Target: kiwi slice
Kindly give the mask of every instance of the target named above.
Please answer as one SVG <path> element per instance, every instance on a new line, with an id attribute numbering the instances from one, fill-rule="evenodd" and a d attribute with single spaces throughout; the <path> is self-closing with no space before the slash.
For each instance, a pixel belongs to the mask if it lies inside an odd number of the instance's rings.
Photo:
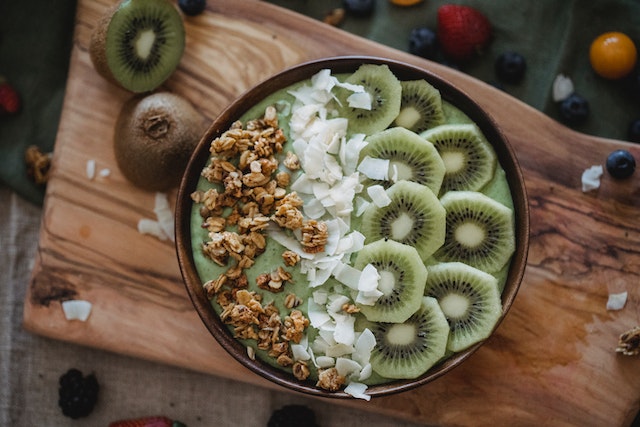
<path id="1" fill-rule="evenodd" d="M 206 122 L 204 118 L 189 101 L 179 95 L 167 92 L 158 92 L 148 95 L 140 94 L 132 97 L 123 106 L 117 119 L 114 134 L 114 152 L 119 169 L 128 180 L 139 188 L 150 191 L 164 191 L 177 186 L 193 150 L 206 129 Z"/>
<path id="2" fill-rule="evenodd" d="M 497 272 L 507 263 L 515 249 L 515 241 L 513 211 L 504 205 L 479 192 L 463 191 L 452 191 L 445 194 L 440 200 L 446 211 L 446 228 L 445 241 L 441 248 L 436 251 L 434 257 L 440 262 L 460 261 L 489 273 Z"/>
<path id="3" fill-rule="evenodd" d="M 387 194 L 391 200 L 390 204 L 384 207 L 379 207 L 372 203 L 365 210 L 362 216 L 361 232 L 366 236 L 366 244 L 382 239 L 394 240 L 407 245 L 415 247 L 423 261 L 429 258 L 444 242 L 446 212 L 439 200 L 427 186 L 408 181 L 399 181 L 387 189 Z"/>
<path id="4" fill-rule="evenodd" d="M 368 263 L 375 267 L 379 276 L 378 289 L 383 293 L 373 305 L 358 304 L 360 310 L 368 320 L 378 322 L 402 322 L 408 319 L 420 306 L 420 299 L 424 292 L 427 270 L 415 248 L 393 241 L 379 240 L 364 246 L 358 253 L 354 265 L 355 269 L 362 270 Z"/>
<path id="5" fill-rule="evenodd" d="M 497 280 L 494 276 L 460 262 L 450 262 L 430 266 L 425 291 L 425 296 L 436 298 L 448 322 L 450 331 L 447 347 L 449 351 L 458 352 L 489 337 L 502 313 L 502 309 Z"/>
<path id="6" fill-rule="evenodd" d="M 185 32 L 181 15 L 170 0 L 123 0 L 101 19 L 92 34 L 89 51 L 95 69 L 104 77 L 128 90 L 136 93 L 147 92 L 158 88 L 176 69 L 184 52 Z"/>
<path id="7" fill-rule="evenodd" d="M 376 338 L 376 345 L 371 354 L 370 361 L 373 371 L 386 378 L 399 379 L 407 379 L 416 378 L 426 372 L 445 356 L 449 332 L 449 325 L 443 313 L 436 300 L 431 297 L 421 297 L 419 310 L 403 323 L 376 323 L 370 328 Z"/>
<path id="8" fill-rule="evenodd" d="M 417 133 L 420 133 L 434 127 L 445 123 L 445 117 L 442 106 L 440 91 L 424 80 L 401 81 L 402 91 L 400 113 L 395 119 L 395 125 L 403 127 Z"/>
<path id="9" fill-rule="evenodd" d="M 472 124 L 447 124 L 438 126 L 420 134 L 424 138 L 434 144 L 444 162 L 446 171 L 440 193 L 440 195 L 452 190 L 465 190 L 478 191 L 492 179 L 496 168 L 497 160 L 495 153 L 486 139 L 477 127 Z"/>
<path id="10" fill-rule="evenodd" d="M 361 158 L 368 156 L 375 158 L 386 159 L 390 161 L 389 174 L 397 173 L 396 181 L 403 180 L 416 182 L 429 187 L 435 194 L 439 192 L 445 172 L 444 164 L 433 144 L 425 140 L 415 133 L 402 127 L 392 127 L 367 138 L 368 145 L 361 151 Z M 386 183 L 391 186 L 391 180 Z"/>
<path id="11" fill-rule="evenodd" d="M 347 99 L 353 92 L 339 87 L 336 93 L 340 104 L 339 108 L 340 116 L 349 119 L 348 131 L 353 134 L 361 133 L 369 135 L 386 129 L 398 115 L 400 110 L 402 86 L 400 82 L 392 72 L 387 65 L 362 64 L 353 74 L 346 78 L 345 83 L 361 85 L 371 98 L 371 110 L 350 107 Z"/>

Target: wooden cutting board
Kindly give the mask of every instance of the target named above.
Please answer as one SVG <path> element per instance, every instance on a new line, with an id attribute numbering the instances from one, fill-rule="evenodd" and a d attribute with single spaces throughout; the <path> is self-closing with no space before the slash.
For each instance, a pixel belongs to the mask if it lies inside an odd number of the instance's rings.
<path id="1" fill-rule="evenodd" d="M 217 0 L 209 2 L 206 14 L 186 19 L 187 47 L 181 66 L 165 86 L 187 97 L 210 119 L 244 90 L 282 69 L 309 59 L 346 54 L 369 54 L 403 60 L 421 66 L 457 84 L 492 114 L 512 143 L 523 169 L 531 205 L 531 244 L 528 264 L 520 294 L 495 335 L 463 365 L 436 381 L 412 391 L 367 402 L 358 401 L 338 402 L 426 424 L 455 425 L 629 425 L 640 405 L 640 359 L 614 353 L 620 333 L 640 324 L 640 179 L 616 182 L 605 174 L 598 192 L 581 192 L 581 172 L 592 165 L 603 163 L 608 153 L 617 148 L 627 148 L 640 160 L 640 149 L 630 144 L 576 134 L 508 95 L 466 75 L 355 36 L 278 7 L 258 1 Z M 24 326 L 28 331 L 54 338 L 261 385 L 274 387 L 236 363 L 211 338 L 192 307 L 181 280 L 173 244 L 136 232 L 140 218 L 153 218 L 154 194 L 134 189 L 117 171 L 111 146 L 115 118 L 129 94 L 107 83 L 94 72 L 87 51 L 91 29 L 112 0 L 80 0 L 66 96 L 54 153 L 52 176 L 48 185 L 37 257 L 24 309 Z M 93 310 L 87 322 L 65 320 L 59 301 L 70 297 L 92 301 Z M 606 311 L 608 293 L 628 291 L 627 305 L 621 311 Z M 88 179 L 85 165 L 92 159 L 98 170 L 110 169 L 110 176 Z"/>

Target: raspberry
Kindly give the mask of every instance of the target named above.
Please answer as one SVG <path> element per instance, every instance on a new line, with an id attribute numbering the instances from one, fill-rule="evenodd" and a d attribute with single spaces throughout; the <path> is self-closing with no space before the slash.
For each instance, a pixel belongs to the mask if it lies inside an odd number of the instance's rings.
<path id="1" fill-rule="evenodd" d="M 72 368 L 60 377 L 59 382 L 59 397 L 58 404 L 65 416 L 75 419 L 88 416 L 92 411 L 97 401 L 99 385 L 94 374 L 83 376 L 82 372 L 77 369 Z"/>

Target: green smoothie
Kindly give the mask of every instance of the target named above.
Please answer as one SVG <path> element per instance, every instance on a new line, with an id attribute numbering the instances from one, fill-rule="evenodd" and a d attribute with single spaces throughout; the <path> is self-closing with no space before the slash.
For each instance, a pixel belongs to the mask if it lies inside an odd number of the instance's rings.
<path id="1" fill-rule="evenodd" d="M 264 307 L 271 303 L 277 308 L 282 318 L 292 311 L 286 300 L 288 295 L 294 294 L 300 302 L 294 308 L 309 318 L 310 301 L 326 295 L 333 297 L 342 294 L 349 298 L 353 296 L 351 290 L 333 277 L 329 277 L 322 285 L 313 288 L 309 286 L 308 272 L 303 272 L 300 264 L 293 266 L 287 264 L 281 255 L 288 249 L 266 233 L 266 246 L 263 252 L 254 259 L 254 264 L 245 270 L 249 290 L 261 295 L 261 302 Z M 248 111 L 239 120 L 243 123 L 262 117 L 268 106 L 275 106 L 278 113 L 278 123 L 287 139 L 282 151 L 276 155 L 280 165 L 278 170 L 286 170 L 282 165 L 287 153 L 295 151 L 293 145 L 294 141 L 291 137 L 290 121 L 296 99 L 291 93 L 310 82 L 298 83 L 274 93 Z M 204 254 L 201 245 L 210 238 L 208 229 L 202 227 L 201 203 L 194 203 L 191 216 L 191 237 L 193 244 L 193 255 L 198 273 L 203 283 L 218 277 L 228 269 L 229 265 L 219 265 Z M 493 180 L 480 191 L 513 210 L 513 204 L 508 183 L 503 169 L 498 164 Z M 256 283 L 260 276 L 274 271 L 280 267 L 291 275 L 284 285 L 284 290 L 280 292 L 272 292 L 259 288 Z M 269 351 L 259 349 L 255 339 L 242 339 L 243 344 L 252 348 L 256 357 L 275 367 L 291 372 L 292 366 L 282 367 L 274 357 L 269 356 Z M 447 123 L 472 123 L 471 119 L 450 103 L 443 101 L 443 109 Z M 314 382 L 318 380 L 317 358 L 324 360 L 321 353 L 315 353 L 306 362 L 309 372 L 309 380 Z M 312 344 L 320 332 L 310 324 L 306 329 L 302 343 L 312 348 Z M 370 385 L 392 381 L 373 372 L 369 377 L 358 382 Z M 198 190 L 204 192 L 212 188 L 223 191 L 222 185 L 210 183 L 206 178 L 201 178 L 198 185 Z M 350 216 L 349 226 L 351 230 L 360 230 L 361 218 L 354 209 Z M 502 289 L 508 270 L 508 264 L 503 270 L 495 274 L 498 278 Z M 356 334 L 366 321 L 354 313 Z M 212 297 L 212 307 L 219 314 L 224 310 Z M 303 171 L 289 171 L 292 184 Z M 348 253 L 343 257 L 343 261 L 352 262 L 356 253 Z M 291 184 L 285 189 L 291 193 Z M 228 215 L 231 210 L 227 208 L 224 215 Z M 228 230 L 233 231 L 236 227 L 230 226 Z M 338 76 L 341 80 L 346 76 Z"/>

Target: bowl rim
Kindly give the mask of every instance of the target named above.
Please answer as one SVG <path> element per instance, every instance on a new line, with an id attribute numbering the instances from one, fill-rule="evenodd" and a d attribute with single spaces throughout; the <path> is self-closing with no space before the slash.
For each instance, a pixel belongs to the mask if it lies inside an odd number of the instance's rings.
<path id="1" fill-rule="evenodd" d="M 529 244 L 530 227 L 528 198 L 523 175 L 516 155 L 508 139 L 491 115 L 466 93 L 443 78 L 424 68 L 398 60 L 367 55 L 346 55 L 309 60 L 287 68 L 262 81 L 239 96 L 216 117 L 196 146 L 186 168 L 178 189 L 175 220 L 176 252 L 183 281 L 190 299 L 203 323 L 220 345 L 236 360 L 251 371 L 272 382 L 289 389 L 311 395 L 333 398 L 354 398 L 343 391 L 331 392 L 297 379 L 290 374 L 258 359 L 253 360 L 247 356 L 246 347 L 234 337 L 215 312 L 203 289 L 201 280 L 196 271 L 192 250 L 191 233 L 191 193 L 195 190 L 200 174 L 210 155 L 208 148 L 211 140 L 222 133 L 258 101 L 290 84 L 309 78 L 320 70 L 330 68 L 332 73 L 352 72 L 364 63 L 388 65 L 399 80 L 425 79 L 439 90 L 443 99 L 451 103 L 470 117 L 487 137 L 496 152 L 499 162 L 506 174 L 514 205 L 516 241 L 516 247 L 502 295 L 503 313 L 493 330 L 492 335 L 505 318 L 517 295 L 526 268 Z M 484 344 L 484 340 L 444 360 L 416 379 L 396 380 L 384 384 L 369 386 L 366 393 L 372 397 L 384 396 L 410 390 L 433 381 L 458 366 Z"/>

